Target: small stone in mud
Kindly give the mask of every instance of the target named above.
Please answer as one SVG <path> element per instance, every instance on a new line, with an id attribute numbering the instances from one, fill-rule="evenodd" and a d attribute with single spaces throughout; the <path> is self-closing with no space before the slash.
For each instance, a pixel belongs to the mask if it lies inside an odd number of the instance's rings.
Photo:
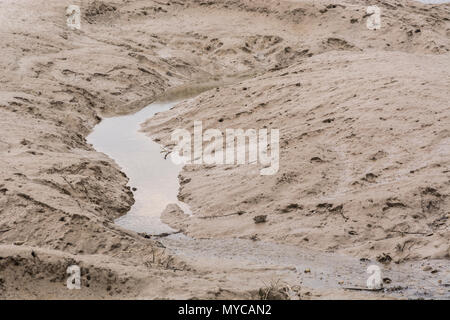
<path id="1" fill-rule="evenodd" d="M 360 261 L 363 262 L 368 262 L 371 260 L 367 258 L 360 258 Z"/>
<path id="2" fill-rule="evenodd" d="M 317 163 L 321 163 L 324 161 L 319 157 L 314 157 L 312 158 L 311 158 L 310 162 L 315 163 L 313 162 Z"/>
<path id="3" fill-rule="evenodd" d="M 267 215 L 260 215 L 255 217 L 254 216 L 254 220 L 255 224 L 264 223 L 267 221 Z"/>
<path id="4" fill-rule="evenodd" d="M 377 256 L 376 260 L 381 263 L 385 263 L 384 264 L 388 263 L 392 261 L 392 257 L 389 255 L 385 253 L 384 253 L 381 255 Z"/>
<path id="5" fill-rule="evenodd" d="M 391 279 L 386 277 L 387 278 L 383 278 L 383 283 L 388 284 L 389 284 L 393 281 Z"/>
<path id="6" fill-rule="evenodd" d="M 304 273 L 311 273 L 311 270 L 308 268 L 304 270 Z"/>

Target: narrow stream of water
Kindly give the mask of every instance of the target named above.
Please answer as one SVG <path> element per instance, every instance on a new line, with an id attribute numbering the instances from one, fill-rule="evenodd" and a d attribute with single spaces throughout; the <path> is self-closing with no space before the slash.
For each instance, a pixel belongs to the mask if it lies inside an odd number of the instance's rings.
<path id="1" fill-rule="evenodd" d="M 136 113 L 128 115 L 108 118 L 103 119 L 94 129 L 92 133 L 88 136 L 87 141 L 92 144 L 97 151 L 104 153 L 116 161 L 130 180 L 129 185 L 133 190 L 135 203 L 129 212 L 115 221 L 119 225 L 130 230 L 152 234 L 156 234 L 175 231 L 160 221 L 161 214 L 168 204 L 177 203 L 185 212 L 190 213 L 188 206 L 177 199 L 179 187 L 178 175 L 182 169 L 182 165 L 175 165 L 168 157 L 167 161 L 161 151 L 161 146 L 140 131 L 140 125 L 157 113 L 168 110 L 174 106 L 177 102 L 153 103 Z"/>

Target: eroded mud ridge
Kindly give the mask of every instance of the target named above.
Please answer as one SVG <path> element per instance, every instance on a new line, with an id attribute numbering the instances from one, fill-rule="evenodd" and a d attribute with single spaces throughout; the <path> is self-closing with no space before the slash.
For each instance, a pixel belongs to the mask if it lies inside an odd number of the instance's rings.
<path id="1" fill-rule="evenodd" d="M 137 112 L 163 94 L 218 83 L 225 83 L 150 119 L 143 127 L 153 139 L 169 148 L 172 128 L 191 128 L 194 120 L 201 120 L 206 128 L 278 128 L 281 132 L 281 160 L 279 174 L 264 178 L 240 166 L 186 166 L 181 174 L 179 199 L 189 205 L 194 213 L 190 219 L 171 206 L 163 213 L 164 222 L 193 239 L 255 242 L 239 252 L 271 245 L 252 256 L 272 255 L 271 246 L 292 246 L 332 255 L 382 264 L 386 270 L 399 268 L 404 272 L 418 272 L 425 285 L 421 297 L 449 297 L 449 282 L 450 99 L 450 4 L 428 5 L 406 0 L 372 1 L 382 9 L 382 30 L 373 31 L 366 29 L 366 1 L 262 1 L 237 0 L 221 1 L 76 1 L 82 10 L 81 31 L 68 30 L 64 14 L 69 2 L 57 0 L 1 1 L 0 6 L 2 37 L 0 65 L 0 297 L 5 298 L 213 298 L 378 298 L 391 295 L 393 290 L 376 293 L 343 289 L 354 284 L 331 277 L 332 285 L 317 285 L 305 278 L 316 272 L 313 265 L 295 274 L 278 272 L 288 266 L 263 263 L 260 269 L 244 258 L 249 267 L 217 262 L 212 243 L 209 257 L 199 255 L 198 243 L 186 242 L 185 248 L 175 240 L 154 238 L 123 229 L 113 221 L 128 212 L 135 201 L 127 179 L 113 159 L 95 150 L 85 139 L 101 118 Z M 83 290 L 68 291 L 65 286 L 66 268 L 73 263 L 81 266 Z M 391 276 L 389 287 L 408 287 L 405 279 Z M 267 215 L 266 223 L 254 224 L 254 216 Z M 412 297 L 405 289 L 397 297 Z M 358 280 L 365 272 L 366 264 L 362 264 Z"/>

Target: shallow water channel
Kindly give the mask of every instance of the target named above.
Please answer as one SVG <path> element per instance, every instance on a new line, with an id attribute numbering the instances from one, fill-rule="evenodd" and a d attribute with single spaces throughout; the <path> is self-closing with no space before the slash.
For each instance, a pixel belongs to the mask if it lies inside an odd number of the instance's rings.
<path id="1" fill-rule="evenodd" d="M 160 103 L 153 103 L 134 114 L 105 118 L 95 127 L 92 133 L 88 136 L 87 141 L 92 144 L 97 151 L 104 153 L 116 161 L 130 180 L 129 185 L 133 190 L 135 203 L 129 212 L 115 221 L 119 225 L 130 230 L 152 234 L 158 234 L 175 231 L 160 221 L 161 214 L 168 204 L 177 203 L 186 213 L 190 212 L 188 206 L 177 199 L 179 186 L 178 175 L 182 169 L 182 165 L 175 165 L 169 158 L 165 159 L 164 155 L 161 151 L 161 146 L 140 131 L 140 125 L 156 113 L 168 110 L 174 106 L 177 102 L 162 102 Z"/>

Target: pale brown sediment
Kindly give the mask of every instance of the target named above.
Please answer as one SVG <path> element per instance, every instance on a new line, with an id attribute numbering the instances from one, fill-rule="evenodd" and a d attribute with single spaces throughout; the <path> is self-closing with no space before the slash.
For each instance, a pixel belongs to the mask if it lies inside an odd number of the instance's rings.
<path id="1" fill-rule="evenodd" d="M 220 83 L 219 88 L 204 93 L 192 100 L 154 118 L 144 128 L 165 144 L 172 128 L 191 125 L 193 120 L 202 120 L 210 127 L 278 126 L 283 134 L 280 174 L 267 179 L 242 174 L 245 168 L 187 168 L 181 175 L 192 180 L 181 187 L 180 195 L 192 208 L 195 216 L 183 225 L 187 234 L 196 237 L 257 239 L 375 260 L 385 252 L 395 261 L 418 260 L 426 266 L 432 258 L 448 264 L 449 164 L 449 5 L 426 6 L 416 2 L 387 0 L 381 3 L 385 28 L 373 33 L 365 28 L 365 1 L 187 1 L 77 1 L 83 12 L 81 31 L 67 30 L 64 13 L 69 1 L 4 1 L 0 3 L 1 51 L 0 122 L 0 296 L 8 298 L 257 298 L 261 280 L 274 277 L 274 270 L 241 269 L 236 275 L 235 266 L 212 269 L 211 260 L 199 265 L 180 255 L 169 254 L 160 242 L 117 227 L 112 220 L 126 213 L 134 201 L 126 179 L 112 159 L 95 151 L 84 139 L 102 116 L 123 114 L 138 110 L 166 92 L 192 87 L 191 83 Z M 65 267 L 73 262 L 82 265 L 84 290 L 70 293 L 65 286 Z M 311 297 L 355 298 L 361 294 L 332 287 L 314 289 Z M 222 81 L 235 75 L 252 78 L 223 86 Z M 239 209 L 247 213 L 214 219 L 199 219 L 203 216 L 224 216 Z M 266 214 L 268 223 L 255 225 L 252 216 Z M 286 281 L 297 282 L 292 274 L 286 274 Z M 445 263 L 436 275 L 445 275 Z M 27 274 L 22 283 L 17 280 L 19 274 Z"/>

